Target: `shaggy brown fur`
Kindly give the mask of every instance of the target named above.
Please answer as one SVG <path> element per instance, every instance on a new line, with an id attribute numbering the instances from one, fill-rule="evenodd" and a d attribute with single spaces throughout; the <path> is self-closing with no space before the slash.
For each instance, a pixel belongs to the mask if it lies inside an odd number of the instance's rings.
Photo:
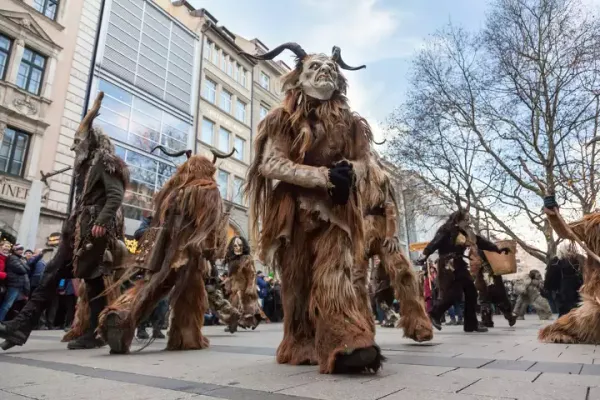
<path id="1" fill-rule="evenodd" d="M 231 302 L 232 306 L 239 310 L 241 316 L 240 325 L 246 327 L 252 327 L 257 324 L 256 315 L 260 313 L 258 305 L 258 296 L 256 288 L 256 271 L 254 266 L 254 262 L 251 255 L 242 255 L 232 259 L 227 262 L 230 273 L 231 289 Z"/>
<path id="2" fill-rule="evenodd" d="M 372 134 L 365 120 L 350 111 L 343 90 L 335 93 L 329 101 L 315 101 L 302 95 L 300 89 L 287 90 L 283 106 L 272 111 L 261 121 L 255 145 L 256 156 L 248 172 L 248 183 L 246 190 L 253 212 L 253 230 L 259 241 L 259 259 L 280 269 L 282 280 L 282 296 L 284 312 L 284 337 L 277 351 L 277 362 L 290 364 L 319 363 L 321 373 L 334 373 L 336 358 L 350 350 L 375 347 L 373 323 L 366 296 L 354 285 L 354 277 L 359 269 L 355 265 L 364 258 L 364 233 L 361 198 L 352 194 L 347 204 L 342 206 L 333 205 L 326 191 L 328 168 L 343 159 L 352 163 L 358 179 L 370 156 L 369 152 Z M 283 79 L 284 84 L 296 81 L 299 71 L 295 70 Z M 371 369 L 378 370 L 381 358 L 377 347 L 378 360 Z M 258 232 L 258 221 L 262 221 L 262 232 Z"/>
<path id="3" fill-rule="evenodd" d="M 583 270 L 583 284 L 580 289 L 580 293 L 582 300 L 581 306 L 572 310 L 558 319 L 552 324 L 543 328 L 539 332 L 538 339 L 544 342 L 560 343 L 600 344 L 600 264 L 588 255 Z M 587 245 L 592 252 L 600 255 L 600 213 L 595 213 L 586 216 L 582 219 L 569 225 L 576 237 Z M 553 228 L 559 236 L 570 240 L 574 239 L 562 224 L 554 211 L 545 209 L 548 218 Z"/>
<path id="4" fill-rule="evenodd" d="M 382 166 L 373 154 L 364 179 L 359 184 L 360 192 L 366 212 L 365 223 L 367 256 L 363 263 L 368 265 L 368 259 L 375 255 L 379 256 L 384 267 L 394 293 L 401 306 L 401 317 L 398 326 L 403 328 L 404 336 L 419 342 L 428 341 L 433 338 L 433 330 L 430 319 L 427 314 L 424 301 L 419 291 L 418 279 L 411 265 L 400 249 L 391 249 L 386 239 L 390 242 L 396 239 L 397 225 L 397 205 L 393 189 L 389 178 Z M 362 285 L 366 287 L 365 281 Z"/>
<path id="5" fill-rule="evenodd" d="M 161 231 L 156 237 L 151 253 L 144 257 L 144 261 L 150 270 L 146 281 L 138 284 L 105 310 L 99 330 L 106 339 L 114 352 L 128 352 L 135 329 L 144 318 L 149 314 L 159 301 L 171 291 L 171 319 L 168 350 L 200 349 L 206 347 L 208 342 L 201 333 L 207 298 L 203 280 L 209 276 L 210 269 L 204 257 L 206 249 L 215 249 L 214 238 L 222 236 L 215 231 L 222 225 L 222 201 L 214 177 L 217 168 L 207 158 L 200 156 L 193 156 L 178 168 L 176 172 L 155 197 L 155 220 Z"/>

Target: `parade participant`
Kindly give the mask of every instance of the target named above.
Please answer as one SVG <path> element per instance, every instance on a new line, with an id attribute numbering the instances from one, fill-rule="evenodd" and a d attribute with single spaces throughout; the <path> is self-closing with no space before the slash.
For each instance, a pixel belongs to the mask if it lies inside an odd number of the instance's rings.
<path id="1" fill-rule="evenodd" d="M 373 300 L 375 303 L 383 313 L 383 320 L 380 325 L 383 327 L 395 327 L 400 319 L 398 314 L 394 312 L 393 306 L 394 296 L 394 291 L 390 284 L 390 278 L 378 255 L 374 255 L 372 258 L 373 262 L 374 286 L 374 291 Z"/>
<path id="2" fill-rule="evenodd" d="M 552 324 L 541 329 L 538 337 L 542 342 L 593 344 L 600 344 L 600 256 L 600 243 L 598 239 L 600 230 L 600 213 L 595 213 L 584 216 L 584 218 L 567 225 L 560 215 L 558 205 L 554 196 L 547 196 L 544 200 L 544 210 L 552 227 L 559 237 L 570 240 L 576 243 L 586 252 L 587 258 L 583 268 L 583 284 L 580 290 L 582 301 L 581 306 L 560 317 Z"/>
<path id="3" fill-rule="evenodd" d="M 554 293 L 558 309 L 559 316 L 565 315 L 580 304 L 580 298 L 579 291 L 583 283 L 582 269 L 585 262 L 585 257 L 578 252 L 572 243 L 559 250 L 559 257 L 554 257 L 548 264 L 546 271 L 544 282 L 544 288 L 547 293 Z"/>
<path id="4" fill-rule="evenodd" d="M 14 320 L 0 325 L 0 337 L 7 339 L 2 348 L 7 348 L 25 343 L 31 331 L 37 324 L 42 313 L 50 304 L 57 293 L 56 289 L 60 279 L 75 277 L 85 280 L 89 306 L 90 319 L 88 327 L 83 335 L 69 342 L 68 349 L 84 349 L 97 347 L 105 344 L 94 335 L 99 315 L 106 303 L 105 297 L 101 295 L 105 290 L 104 276 L 111 274 L 112 265 L 118 263 L 120 248 L 117 241 L 123 234 L 119 231 L 118 212 L 122 203 L 129 176 L 128 170 L 124 162 L 115 155 L 114 148 L 109 138 L 99 129 L 92 126 L 93 120 L 98 114 L 104 93 L 100 91 L 92 107 L 82 121 L 75 133 L 74 142 L 71 150 L 75 152 L 74 176 L 75 188 L 75 205 L 68 219 L 63 226 L 59 246 L 54 256 L 48 263 L 41 283 L 20 313 Z"/>
<path id="5" fill-rule="evenodd" d="M 375 271 L 377 283 L 375 299 L 386 315 L 387 324 L 394 324 L 396 317 L 392 305 L 395 296 L 401 307 L 401 318 L 398 326 L 403 328 L 404 336 L 419 342 L 431 340 L 433 336 L 432 324 L 427 314 L 424 301 L 419 294 L 419 284 L 415 273 L 410 263 L 401 250 L 397 232 L 398 223 L 397 214 L 398 207 L 389 177 L 377 156 L 374 152 L 370 158 L 371 162 L 367 166 L 367 172 L 357 183 L 364 209 L 366 248 L 365 266 L 361 267 L 353 278 L 359 283 L 360 288 L 366 287 L 366 282 L 362 283 L 359 279 L 359 272 L 368 269 L 368 259 L 377 256 L 381 263 L 375 265 Z"/>
<path id="6" fill-rule="evenodd" d="M 233 307 L 237 309 L 241 316 L 239 323 L 240 327 L 255 329 L 262 320 L 258 305 L 258 297 L 256 281 L 256 272 L 248 243 L 245 238 L 238 236 L 234 236 L 229 242 L 224 263 L 228 269 L 231 287 L 231 303 Z"/>
<path id="7" fill-rule="evenodd" d="M 359 271 L 365 254 L 365 241 L 362 206 L 356 190 L 355 179 L 363 179 L 365 165 L 369 162 L 372 133 L 366 121 L 350 110 L 346 96 L 347 83 L 340 69 L 355 70 L 365 67 L 351 68 L 343 62 L 339 47 L 333 47 L 333 55 L 309 54 L 296 43 L 286 43 L 262 55 L 245 55 L 256 60 L 271 60 L 287 48 L 296 54 L 296 67 L 282 79 L 282 89 L 286 96 L 281 106 L 273 110 L 261 121 L 255 145 L 256 155 L 249 169 L 246 191 L 253 214 L 253 228 L 260 245 L 259 257 L 262 263 L 280 268 L 284 314 L 284 337 L 277 350 L 277 362 L 296 365 L 308 363 L 319 364 L 321 373 L 376 371 L 380 368 L 383 357 L 374 339 L 373 321 L 365 289 L 357 288 L 354 278 L 364 279 L 367 271 Z M 259 235 L 259 220 L 263 228 Z"/>
<path id="8" fill-rule="evenodd" d="M 214 251 L 220 246 L 216 243 L 221 236 L 218 230 L 222 225 L 222 201 L 214 176 L 216 169 L 214 163 L 218 157 L 223 158 L 230 156 L 214 152 L 213 162 L 200 155 L 191 156 L 190 150 L 177 153 L 169 153 L 158 147 L 167 154 L 176 158 L 186 154 L 188 158 L 176 171 L 155 196 L 153 227 L 158 228 L 149 230 L 151 247 L 143 256 L 147 275 L 102 312 L 99 330 L 100 334 L 108 343 L 112 353 L 125 353 L 129 352 L 135 329 L 143 319 L 149 315 L 159 301 L 171 292 L 169 296 L 171 311 L 167 346 L 168 350 L 202 349 L 208 347 L 209 341 L 201 332 L 208 300 L 204 282 L 210 272 L 210 260 L 214 258 Z"/>
<path id="9" fill-rule="evenodd" d="M 501 253 L 507 253 L 511 250 L 507 248 L 500 249 L 494 244 L 488 241 L 479 235 L 475 235 L 470 225 L 469 206 L 465 209 L 461 208 L 452 214 L 448 219 L 437 231 L 433 239 L 423 251 L 423 257 L 418 261 L 423 265 L 429 256 L 437 250 L 439 255 L 438 264 L 438 282 L 442 296 L 440 300 L 435 303 L 430 313 L 433 325 L 436 329 L 441 330 L 441 318 L 454 303 L 460 300 L 463 293 L 465 302 L 464 317 L 464 332 L 487 332 L 487 328 L 479 325 L 476 314 L 477 298 L 477 290 L 464 257 L 465 249 L 469 249 L 471 267 L 482 262 L 478 256 L 479 249 Z"/>
<path id="10" fill-rule="evenodd" d="M 496 305 L 503 314 L 511 327 L 515 325 L 517 317 L 513 312 L 512 305 L 508 297 L 502 276 L 495 274 L 483 250 L 479 249 L 479 257 L 481 260 L 481 266 L 475 274 L 475 285 L 478 291 L 481 308 L 481 314 L 482 322 L 485 327 L 494 327 L 493 317 L 492 304 Z"/>
<path id="11" fill-rule="evenodd" d="M 547 299 L 542 296 L 541 291 L 543 290 L 544 284 L 541 274 L 538 270 L 532 269 L 524 280 L 515 286 L 515 290 L 518 295 L 517 301 L 515 305 L 514 312 L 520 319 L 524 319 L 524 315 L 527 309 L 527 307 L 531 305 L 537 313 L 540 320 L 547 320 L 551 319 L 552 315 L 551 309 Z"/>

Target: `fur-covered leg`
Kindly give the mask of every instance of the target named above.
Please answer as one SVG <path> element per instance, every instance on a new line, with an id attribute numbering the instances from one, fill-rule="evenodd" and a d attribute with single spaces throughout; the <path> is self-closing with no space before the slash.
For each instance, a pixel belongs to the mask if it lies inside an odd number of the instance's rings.
<path id="1" fill-rule="evenodd" d="M 352 276 L 354 287 L 358 297 L 360 298 L 359 305 L 363 307 L 362 313 L 372 316 L 372 309 L 371 298 L 368 289 L 367 277 L 369 268 L 369 261 L 366 257 L 356 261 Z M 372 331 L 375 332 L 376 328 L 375 321 L 372 317 L 368 319 Z M 393 300 L 393 294 L 392 296 L 392 302 Z"/>
<path id="2" fill-rule="evenodd" d="M 286 317 L 283 321 L 284 333 L 283 339 L 278 347 L 276 355 L 277 362 L 281 364 L 302 365 L 313 365 L 318 364 L 315 347 L 314 325 L 309 318 L 309 301 L 312 278 L 310 272 L 312 255 L 307 253 L 304 241 L 306 232 L 299 226 L 294 232 L 297 241 L 293 246 L 289 245 L 280 251 L 279 264 L 281 268 L 281 291 L 283 312 Z"/>
<path id="3" fill-rule="evenodd" d="M 583 304 L 578 308 L 572 310 L 558 319 L 552 324 L 541 329 L 538 336 L 540 341 L 550 343 L 566 343 L 589 344 L 600 345 L 600 299 L 583 295 Z"/>
<path id="4" fill-rule="evenodd" d="M 387 251 L 383 250 L 381 255 L 383 263 L 391 280 L 391 284 L 395 292 L 396 296 L 401 308 L 401 318 L 398 327 L 402 327 L 404 332 L 404 336 L 419 342 L 430 341 L 433 337 L 433 328 L 429 317 L 426 310 L 424 301 L 420 294 L 417 276 L 405 256 L 400 252 L 389 254 Z"/>
<path id="5" fill-rule="evenodd" d="M 352 279 L 352 273 L 355 261 L 353 257 L 352 244 L 345 231 L 331 224 L 328 229 L 316 235 L 312 242 L 315 258 L 313 268 L 313 280 L 310 301 L 311 318 L 316 322 L 316 349 L 321 373 L 353 373 L 379 370 L 383 358 L 379 349 L 375 344 L 373 331 L 371 327 L 372 316 L 369 308 L 363 304 L 365 299 L 356 291 Z"/>
<path id="6" fill-rule="evenodd" d="M 76 310 L 73 323 L 70 329 L 63 337 L 61 341 L 64 342 L 68 342 L 81 336 L 86 332 L 89 327 L 90 309 L 89 304 L 89 300 L 87 297 L 87 289 L 84 281 L 80 279 L 80 281 L 77 293 L 78 298 L 77 299 Z"/>
<path id="7" fill-rule="evenodd" d="M 540 320 L 552 320 L 552 312 L 549 303 L 547 299 L 540 295 L 532 302 L 532 306 L 536 311 Z"/>
<path id="8" fill-rule="evenodd" d="M 180 271 L 177 280 L 171 300 L 171 320 L 168 337 L 167 350 L 194 350 L 207 348 L 209 345 L 209 340 L 201 332 L 204 321 L 204 316 L 208 302 L 204 281 L 204 272 L 200 269 L 193 267 L 194 263 L 190 262 L 186 267 L 187 271 Z"/>

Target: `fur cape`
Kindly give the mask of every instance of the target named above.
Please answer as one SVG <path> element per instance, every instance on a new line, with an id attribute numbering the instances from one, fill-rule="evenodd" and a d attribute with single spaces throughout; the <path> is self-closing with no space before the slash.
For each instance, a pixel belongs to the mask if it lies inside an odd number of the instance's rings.
<path id="1" fill-rule="evenodd" d="M 361 199 L 357 196 L 352 194 L 346 206 L 333 206 L 325 190 L 307 189 L 266 178 L 260 169 L 268 152 L 267 145 L 269 141 L 277 142 L 287 158 L 297 165 L 307 165 L 319 167 L 332 167 L 334 162 L 341 161 L 338 154 L 316 154 L 317 149 L 322 148 L 323 141 L 338 142 L 333 145 L 348 156 L 358 178 L 364 171 L 364 166 L 357 160 L 366 158 L 373 136 L 369 126 L 365 119 L 350 111 L 345 96 L 336 92 L 331 100 L 326 102 L 317 102 L 306 99 L 298 88 L 287 91 L 283 105 L 272 111 L 259 123 L 255 146 L 255 156 L 247 173 L 248 180 L 244 194 L 249 198 L 253 213 L 252 226 L 254 237 L 258 238 L 258 257 L 263 263 L 271 264 L 273 255 L 280 244 L 289 241 L 300 197 L 304 194 L 313 199 L 318 199 L 317 203 L 300 205 L 304 208 L 317 212 L 321 218 L 346 227 L 351 226 L 351 239 L 357 252 L 363 255 L 364 234 Z M 259 236 L 259 221 L 262 221 L 262 230 Z M 325 159 L 329 161 L 326 165 L 322 163 Z M 347 132 L 351 133 L 351 137 L 347 137 Z"/>

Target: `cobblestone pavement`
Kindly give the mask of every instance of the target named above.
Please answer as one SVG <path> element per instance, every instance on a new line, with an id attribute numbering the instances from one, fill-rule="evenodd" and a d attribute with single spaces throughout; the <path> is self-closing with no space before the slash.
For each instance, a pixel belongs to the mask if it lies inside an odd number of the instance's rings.
<path id="1" fill-rule="evenodd" d="M 126 355 L 108 355 L 108 348 L 86 351 L 68 351 L 59 340 L 62 331 L 35 332 L 25 347 L 13 349 L 0 355 L 0 400 L 40 399 L 63 400 L 111 399 L 154 400 L 196 399 L 265 400 L 337 399 L 350 400 L 392 400 L 429 399 L 442 400 L 537 399 L 600 400 L 600 346 L 586 345 L 558 345 L 542 344 L 537 341 L 537 331 L 544 323 L 532 315 L 511 329 L 501 317 L 496 317 L 496 327 L 484 334 L 466 334 L 458 327 L 444 327 L 429 344 L 418 344 L 403 338 L 400 330 L 378 328 L 377 340 L 388 360 L 378 375 L 349 376 L 319 375 L 315 366 L 298 367 L 277 365 L 274 359 L 275 350 L 282 336 L 282 324 L 261 325 L 256 331 L 244 331 L 231 335 L 224 332 L 222 327 L 206 327 L 205 331 L 211 342 L 211 348 L 202 351 L 164 352 L 164 340 L 157 341 L 143 351 Z"/>

